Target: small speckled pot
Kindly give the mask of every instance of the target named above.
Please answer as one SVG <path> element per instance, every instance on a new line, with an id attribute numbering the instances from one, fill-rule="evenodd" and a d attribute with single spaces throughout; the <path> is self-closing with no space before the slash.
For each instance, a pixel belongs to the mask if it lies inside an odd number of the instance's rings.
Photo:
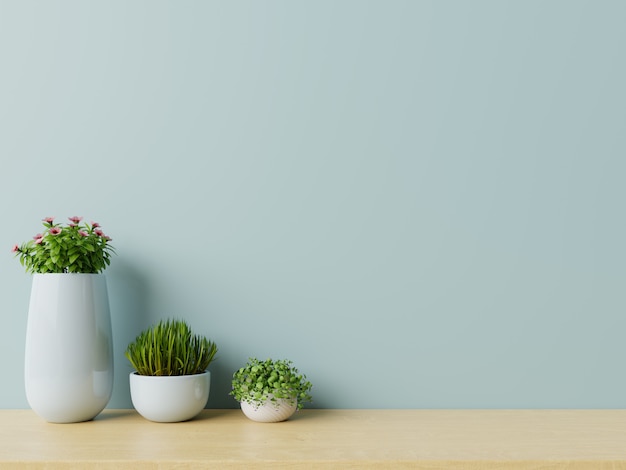
<path id="1" fill-rule="evenodd" d="M 297 404 L 295 400 L 277 399 L 274 401 L 268 400 L 262 404 L 253 404 L 243 401 L 240 403 L 243 413 L 250 419 L 254 421 L 268 423 L 279 422 L 287 420 L 293 415 L 297 408 Z"/>

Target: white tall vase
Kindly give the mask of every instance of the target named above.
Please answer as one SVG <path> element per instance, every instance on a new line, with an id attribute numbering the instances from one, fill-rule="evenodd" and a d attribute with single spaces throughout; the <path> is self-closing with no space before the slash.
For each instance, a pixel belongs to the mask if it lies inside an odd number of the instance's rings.
<path id="1" fill-rule="evenodd" d="M 28 315 L 25 358 L 25 385 L 27 399 L 32 409 L 46 421 L 58 423 L 81 422 L 91 420 L 105 408 L 111 397 L 113 382 L 113 352 L 111 322 L 106 279 L 103 274 L 52 274 L 34 274 Z"/>

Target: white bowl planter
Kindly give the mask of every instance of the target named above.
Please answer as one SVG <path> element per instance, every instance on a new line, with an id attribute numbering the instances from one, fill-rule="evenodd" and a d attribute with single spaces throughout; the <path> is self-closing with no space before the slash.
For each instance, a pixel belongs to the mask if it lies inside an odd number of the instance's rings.
<path id="1" fill-rule="evenodd" d="M 261 404 L 251 403 L 245 401 L 241 401 L 240 405 L 243 412 L 249 419 L 259 422 L 269 423 L 285 421 L 293 415 L 297 407 L 297 400 L 277 399 L 274 401 L 268 400 Z"/>
<path id="2" fill-rule="evenodd" d="M 130 374 L 130 387 L 132 403 L 136 410 L 146 419 L 157 422 L 177 422 L 189 420 L 196 416 L 205 407 L 208 400 L 210 388 L 210 371 L 201 374 L 174 376 L 153 376 L 139 375 L 135 372 Z"/>

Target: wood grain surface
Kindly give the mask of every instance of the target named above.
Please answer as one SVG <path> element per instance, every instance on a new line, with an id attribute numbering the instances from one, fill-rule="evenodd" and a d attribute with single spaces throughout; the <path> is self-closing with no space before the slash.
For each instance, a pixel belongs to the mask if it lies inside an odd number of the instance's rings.
<path id="1" fill-rule="evenodd" d="M 626 410 L 301 410 L 287 422 L 269 424 L 250 421 L 238 410 L 205 410 L 195 419 L 187 422 L 166 424 L 147 421 L 132 410 L 106 410 L 93 421 L 74 424 L 49 424 L 29 410 L 0 410 L 0 468 L 59 469 L 257 469 L 373 468 L 466 469 L 574 469 L 626 469 Z"/>

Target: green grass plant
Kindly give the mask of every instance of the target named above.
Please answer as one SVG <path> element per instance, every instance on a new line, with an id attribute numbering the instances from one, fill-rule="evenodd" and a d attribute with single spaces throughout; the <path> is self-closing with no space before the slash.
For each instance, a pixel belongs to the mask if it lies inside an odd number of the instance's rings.
<path id="1" fill-rule="evenodd" d="M 200 374 L 205 372 L 217 353 L 217 346 L 202 335 L 194 335 L 188 324 L 184 320 L 170 319 L 164 320 L 140 333 L 133 342 L 128 345 L 125 355 L 139 375 L 158 376 L 174 376 Z"/>

